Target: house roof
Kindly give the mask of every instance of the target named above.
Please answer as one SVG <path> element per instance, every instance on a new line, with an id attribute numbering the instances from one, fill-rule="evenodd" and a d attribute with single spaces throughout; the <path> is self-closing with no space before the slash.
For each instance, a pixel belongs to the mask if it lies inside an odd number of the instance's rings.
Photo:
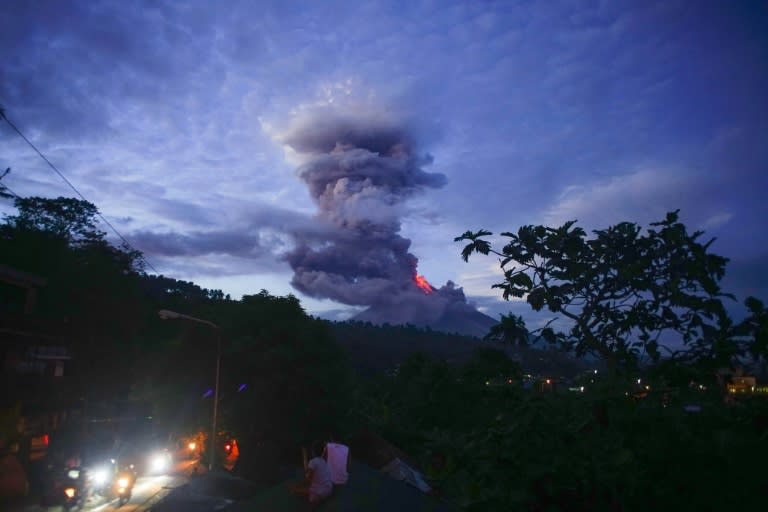
<path id="1" fill-rule="evenodd" d="M 365 464 L 353 460 L 351 463 L 349 481 L 346 485 L 335 487 L 333 495 L 315 509 L 319 512 L 351 512 L 392 511 L 435 512 L 452 510 L 449 506 L 403 482 L 395 480 L 383 473 Z M 240 502 L 227 509 L 227 512 L 246 512 L 255 511 L 286 512 L 307 510 L 306 498 L 295 497 L 289 490 L 290 484 L 300 480 L 301 475 L 297 473 L 296 478 L 266 489 L 258 493 L 254 498 Z"/>
<path id="2" fill-rule="evenodd" d="M 376 469 L 380 469 L 396 459 L 400 459 L 412 467 L 418 469 L 417 463 L 411 457 L 396 446 L 380 436 L 369 430 L 363 430 L 350 440 L 350 446 L 354 457 L 371 466 Z"/>

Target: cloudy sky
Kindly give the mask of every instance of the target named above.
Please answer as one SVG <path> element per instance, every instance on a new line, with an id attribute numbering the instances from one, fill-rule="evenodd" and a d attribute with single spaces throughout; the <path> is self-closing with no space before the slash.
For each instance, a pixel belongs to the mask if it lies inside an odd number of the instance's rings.
<path id="1" fill-rule="evenodd" d="M 524 311 L 524 305 L 504 303 L 490 286 L 501 275 L 493 258 L 462 262 L 454 237 L 468 229 L 515 230 L 522 224 L 576 220 L 589 229 L 624 220 L 648 223 L 679 207 L 685 223 L 719 238 L 712 250 L 732 258 L 726 287 L 740 295 L 759 294 L 768 299 L 768 177 L 768 7 L 764 1 L 463 1 L 353 2 L 233 1 L 205 2 L 5 1 L 0 22 L 0 103 L 10 118 L 147 258 L 160 273 L 238 296 L 265 288 L 275 294 L 296 293 L 311 313 L 333 316 L 350 306 L 304 294 L 292 285 L 291 254 L 296 254 L 297 232 L 322 240 L 324 204 L 306 174 L 307 151 L 318 146 L 296 144 L 297 129 L 306 141 L 315 125 L 323 134 L 325 120 L 374 119 L 404 134 L 415 163 L 408 176 L 428 176 L 397 199 L 359 206 L 372 215 L 383 215 L 391 236 L 409 240 L 420 272 L 437 287 L 454 280 L 484 312 Z M 72 195 L 45 163 L 4 123 L 0 128 L 0 167 L 13 169 L 3 181 L 20 195 Z"/>

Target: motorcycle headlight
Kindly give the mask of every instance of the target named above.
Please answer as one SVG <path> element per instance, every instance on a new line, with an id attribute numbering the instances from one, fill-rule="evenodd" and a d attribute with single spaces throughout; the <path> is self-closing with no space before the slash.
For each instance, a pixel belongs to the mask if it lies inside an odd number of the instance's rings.
<path id="1" fill-rule="evenodd" d="M 124 488 L 128 487 L 129 483 L 129 480 L 126 478 L 122 478 L 118 479 L 118 486 Z"/>
<path id="2" fill-rule="evenodd" d="M 99 468 L 94 470 L 92 474 L 93 480 L 96 485 L 102 485 L 107 482 L 109 475 L 109 471 L 105 468 Z"/>
<path id="3" fill-rule="evenodd" d="M 66 496 L 70 499 L 71 499 L 75 496 L 76 492 L 76 489 L 72 487 L 69 487 L 64 490 Z"/>
<path id="4" fill-rule="evenodd" d="M 78 479 L 80 475 L 80 471 L 78 470 L 69 470 L 67 474 L 70 479 Z"/>

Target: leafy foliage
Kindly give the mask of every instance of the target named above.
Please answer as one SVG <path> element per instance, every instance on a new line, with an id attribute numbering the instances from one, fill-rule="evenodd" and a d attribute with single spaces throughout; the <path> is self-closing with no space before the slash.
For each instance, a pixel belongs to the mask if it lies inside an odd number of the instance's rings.
<path id="1" fill-rule="evenodd" d="M 526 346 L 529 342 L 529 333 L 522 317 L 512 314 L 506 315 L 502 314 L 499 323 L 495 324 L 484 338 L 487 341 L 498 341 L 512 345 Z"/>
<path id="2" fill-rule="evenodd" d="M 741 323 L 734 327 L 733 331 L 735 336 L 746 338 L 748 353 L 756 360 L 764 360 L 768 359 L 768 308 L 766 308 L 762 301 L 754 297 L 748 297 L 745 302 L 749 315 Z"/>
<path id="3" fill-rule="evenodd" d="M 662 392 L 652 393 L 641 402 L 623 396 L 626 383 L 609 378 L 584 394 L 539 393 L 523 391 L 518 385 L 492 379 L 502 358 L 489 352 L 478 356 L 473 363 L 458 368 L 424 357 L 411 358 L 396 374 L 372 383 L 361 406 L 369 415 L 370 423 L 421 461 L 429 479 L 448 500 L 470 511 L 543 510 L 583 511 L 596 510 L 719 510 L 729 503 L 758 504 L 763 499 L 761 473 L 756 462 L 767 454 L 768 402 L 758 401 L 725 408 L 719 393 L 700 393 L 667 401 Z M 686 413 L 682 406 L 691 399 L 703 407 L 700 413 Z"/>
<path id="4" fill-rule="evenodd" d="M 91 242 L 103 240 L 105 233 L 96 228 L 96 217 L 98 213 L 96 206 L 89 202 L 72 198 L 61 197 L 54 199 L 36 197 L 16 198 L 14 203 L 19 215 L 11 216 L 5 216 L 5 224 L 12 229 L 43 232 L 63 239 L 68 242 Z"/>
<path id="5" fill-rule="evenodd" d="M 494 250 L 489 242 L 481 238 L 492 234 L 488 231 L 466 232 L 454 240 L 469 242 L 460 253 L 466 261 L 474 252 L 499 255 L 505 280 L 492 286 L 502 290 L 504 299 L 525 297 L 534 311 L 546 309 L 568 319 L 570 328 L 556 332 L 550 325 L 540 331 L 542 337 L 580 355 L 592 354 L 602 357 L 611 368 L 633 367 L 640 356 L 647 355 L 656 362 L 661 356 L 660 348 L 665 338 L 678 337 L 698 357 L 706 357 L 720 364 L 727 364 L 735 352 L 727 342 L 727 334 L 730 324 L 721 300 L 726 294 L 721 292 L 719 281 L 723 277 L 727 259 L 707 252 L 712 240 L 702 244 L 699 240 L 703 232 L 688 233 L 675 211 L 668 213 L 665 219 L 651 224 L 645 233 L 637 224 L 625 222 L 594 232 L 592 239 L 571 220 L 557 228 L 541 226 L 522 226 L 517 233 L 507 232 L 500 234 L 509 240 L 500 251 Z"/>

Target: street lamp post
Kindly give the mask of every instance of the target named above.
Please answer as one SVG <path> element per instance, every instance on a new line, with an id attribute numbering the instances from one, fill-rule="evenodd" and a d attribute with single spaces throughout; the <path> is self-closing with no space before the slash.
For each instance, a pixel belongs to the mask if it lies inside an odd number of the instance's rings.
<path id="1" fill-rule="evenodd" d="M 209 470 L 213 470 L 216 450 L 215 445 L 217 429 L 217 419 L 220 375 L 221 347 L 221 336 L 219 326 L 212 322 L 187 315 L 168 310 L 160 310 L 158 313 L 161 319 L 165 320 L 172 319 L 181 319 L 204 324 L 216 330 L 217 345 L 216 370 L 215 376 L 214 397 L 212 429 L 212 434 L 210 446 L 211 452 L 209 466 Z"/>

